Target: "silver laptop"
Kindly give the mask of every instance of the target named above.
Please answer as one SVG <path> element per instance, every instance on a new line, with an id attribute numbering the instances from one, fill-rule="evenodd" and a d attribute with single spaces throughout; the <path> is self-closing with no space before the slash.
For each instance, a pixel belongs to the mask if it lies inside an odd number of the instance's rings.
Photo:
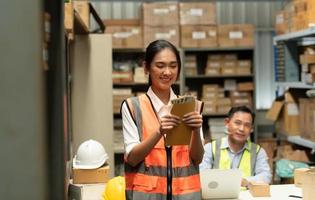
<path id="1" fill-rule="evenodd" d="M 239 193 L 240 193 L 241 185 L 242 174 L 240 170 L 238 169 L 221 170 L 219 169 L 207 169 L 200 172 L 200 176 L 202 193 L 202 199 L 238 199 Z"/>

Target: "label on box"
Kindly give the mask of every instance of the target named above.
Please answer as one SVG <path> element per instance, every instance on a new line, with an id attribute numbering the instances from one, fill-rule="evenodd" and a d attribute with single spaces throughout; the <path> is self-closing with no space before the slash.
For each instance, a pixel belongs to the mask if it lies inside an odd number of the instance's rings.
<path id="1" fill-rule="evenodd" d="M 131 32 L 117 32 L 113 34 L 113 37 L 116 38 L 127 38 L 133 35 L 133 33 Z"/>
<path id="2" fill-rule="evenodd" d="M 139 29 L 138 28 L 134 28 L 130 31 L 134 34 L 139 34 Z"/>
<path id="3" fill-rule="evenodd" d="M 281 13 L 280 15 L 279 13 L 276 17 L 276 24 L 283 24 L 284 22 L 284 15 Z"/>
<path id="4" fill-rule="evenodd" d="M 192 38 L 195 39 L 205 39 L 206 37 L 206 33 L 204 32 L 193 32 L 192 34 Z"/>
<path id="5" fill-rule="evenodd" d="M 211 37 L 215 37 L 216 35 L 216 31 L 208 31 L 208 35 Z"/>
<path id="6" fill-rule="evenodd" d="M 176 11 L 176 6 L 175 5 L 171 5 L 170 7 L 169 5 L 169 10 L 172 11 Z"/>
<path id="7" fill-rule="evenodd" d="M 173 29 L 169 31 L 169 33 L 172 37 L 172 35 L 175 36 L 176 35 L 176 31 L 177 30 Z"/>
<path id="8" fill-rule="evenodd" d="M 155 33 L 155 39 L 170 39 L 171 38 L 171 34 L 167 33 Z"/>
<path id="9" fill-rule="evenodd" d="M 243 32 L 239 31 L 233 31 L 229 32 L 229 38 L 232 39 L 242 39 L 243 37 Z"/>
<path id="10" fill-rule="evenodd" d="M 287 106 L 288 109 L 287 114 L 290 116 L 294 116 L 299 114 L 299 112 L 297 104 L 293 103 L 288 103 Z"/>
<path id="11" fill-rule="evenodd" d="M 203 15 L 203 11 L 204 10 L 200 9 L 193 8 L 189 10 L 191 11 L 189 12 L 191 16 L 202 16 Z"/>
<path id="12" fill-rule="evenodd" d="M 165 8 L 155 8 L 153 11 L 154 14 L 157 15 L 164 15 L 169 13 L 169 9 Z"/>
<path id="13" fill-rule="evenodd" d="M 302 64 L 302 72 L 308 72 L 309 70 L 308 64 Z"/>
<path id="14" fill-rule="evenodd" d="M 210 64 L 210 67 L 214 67 L 215 68 L 220 67 L 220 63 L 218 62 L 210 62 L 209 66 Z"/>

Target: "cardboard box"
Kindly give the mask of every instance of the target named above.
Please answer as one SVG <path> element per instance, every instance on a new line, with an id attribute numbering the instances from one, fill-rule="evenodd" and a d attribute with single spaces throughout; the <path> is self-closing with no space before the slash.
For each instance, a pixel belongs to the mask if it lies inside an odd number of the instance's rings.
<path id="1" fill-rule="evenodd" d="M 315 122 L 314 124 L 315 116 L 315 100 L 310 98 L 300 98 L 299 101 L 300 116 L 299 119 L 301 131 L 301 135 L 302 137 L 312 141 L 315 141 Z"/>
<path id="2" fill-rule="evenodd" d="M 180 24 L 183 25 L 215 25 L 216 23 L 216 4 L 212 2 L 194 2 L 188 3 L 184 2 L 186 3 L 181 3 L 179 4 L 180 10 Z"/>
<path id="3" fill-rule="evenodd" d="M 299 124 L 300 113 L 298 105 L 298 100 L 301 98 L 306 97 L 306 93 L 305 95 L 307 89 L 299 89 L 291 88 L 285 92 L 285 94 L 274 101 L 271 108 L 269 110 L 266 115 L 266 118 L 276 122 L 276 128 L 278 132 L 289 135 L 299 135 L 301 134 L 300 123 Z"/>
<path id="4" fill-rule="evenodd" d="M 110 169 L 108 165 L 105 165 L 105 166 L 95 169 L 79 169 L 73 168 L 73 183 L 76 184 L 96 183 L 106 183 L 109 179 L 109 171 Z"/>
<path id="5" fill-rule="evenodd" d="M 220 68 L 208 67 L 206 67 L 205 71 L 205 75 L 217 75 L 221 74 L 221 72 Z"/>
<path id="6" fill-rule="evenodd" d="M 298 168 L 294 170 L 294 183 L 296 187 L 302 187 L 303 179 L 303 175 L 304 177 L 305 172 L 309 170 L 309 168 Z"/>
<path id="7" fill-rule="evenodd" d="M 137 20 L 129 19 L 127 20 L 103 20 L 104 25 L 105 23 L 106 29 L 106 33 L 112 34 L 112 47 L 115 48 L 143 48 L 143 39 L 142 28 L 140 25 L 140 20 Z"/>
<path id="8" fill-rule="evenodd" d="M 198 25 L 182 25 L 181 28 L 181 47 L 186 48 L 195 48 L 202 47 L 206 48 L 217 47 L 217 30 L 216 26 Z"/>
<path id="9" fill-rule="evenodd" d="M 155 2 L 153 3 L 143 3 L 142 6 L 143 22 L 144 26 L 171 26 L 178 25 L 179 23 L 179 19 L 178 6 L 177 2 Z"/>
<path id="10" fill-rule="evenodd" d="M 250 75 L 251 73 L 251 61 L 249 60 L 239 60 L 236 68 L 236 73 L 242 75 Z"/>
<path id="11" fill-rule="evenodd" d="M 283 145 L 278 147 L 276 159 L 284 159 L 301 162 L 307 163 L 311 162 L 310 161 L 307 155 L 305 150 L 294 150 L 291 144 L 286 144 L 288 145 Z"/>
<path id="12" fill-rule="evenodd" d="M 253 197 L 270 197 L 270 187 L 269 185 L 265 183 L 255 182 L 250 182 L 249 185 L 249 191 Z"/>
<path id="13" fill-rule="evenodd" d="M 149 43 L 158 39 L 162 39 L 167 40 L 177 47 L 179 47 L 179 26 L 155 26 L 157 27 L 149 26 L 144 26 L 144 47 L 148 47 L 147 46 Z M 167 21 L 173 21 L 171 20 L 167 19 L 169 20 Z"/>
<path id="14" fill-rule="evenodd" d="M 287 13 L 283 10 L 278 12 L 277 11 L 275 18 L 275 31 L 277 35 L 281 34 L 285 34 L 285 33 L 289 32 L 288 27 L 288 18 Z"/>
<path id="15" fill-rule="evenodd" d="M 254 38 L 254 26 L 249 24 L 230 24 L 228 25 L 219 25 L 218 28 L 218 36 L 219 46 L 222 47 L 252 47 L 255 45 Z"/>
<path id="16" fill-rule="evenodd" d="M 315 186 L 315 169 L 312 169 L 304 173 L 306 174 L 302 176 L 303 181 L 302 179 L 302 192 L 303 200 L 313 200 L 315 195 L 314 184 Z"/>
<path id="17" fill-rule="evenodd" d="M 127 72 L 113 71 L 112 74 L 113 83 L 128 83 L 133 82 L 133 73 L 131 72 Z"/>
<path id="18" fill-rule="evenodd" d="M 237 84 L 237 89 L 240 91 L 253 91 L 254 89 L 254 83 L 252 82 L 241 82 Z"/>
<path id="19" fill-rule="evenodd" d="M 98 200 L 102 199 L 102 195 L 105 189 L 105 183 L 93 184 L 74 184 L 70 183 L 69 186 L 68 199 L 75 200 Z"/>
<path id="20" fill-rule="evenodd" d="M 315 55 L 303 54 L 301 54 L 300 57 L 300 64 L 311 64 L 315 63 Z"/>
<path id="21" fill-rule="evenodd" d="M 89 1 L 84 1 L 80 0 L 78 1 L 76 0 L 71 2 L 73 2 L 73 7 L 78 13 L 80 17 L 88 29 L 89 29 L 90 25 L 90 12 Z"/>

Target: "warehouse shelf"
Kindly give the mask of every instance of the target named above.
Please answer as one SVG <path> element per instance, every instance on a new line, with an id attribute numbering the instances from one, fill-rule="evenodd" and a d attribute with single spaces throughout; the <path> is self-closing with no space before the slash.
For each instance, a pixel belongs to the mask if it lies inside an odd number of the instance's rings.
<path id="1" fill-rule="evenodd" d="M 186 79 L 201 79 L 216 78 L 246 78 L 244 77 L 252 78 L 253 76 L 252 74 L 246 75 L 240 75 L 234 74 L 236 75 L 186 75 Z"/>
<path id="2" fill-rule="evenodd" d="M 225 51 L 223 52 L 230 51 L 240 51 L 245 50 L 243 51 L 252 50 L 255 48 L 252 46 L 248 46 L 250 47 L 221 47 L 205 48 L 182 48 L 182 50 L 187 51 Z"/>
<path id="3" fill-rule="evenodd" d="M 113 52 L 117 52 L 128 53 L 138 52 L 142 53 L 140 52 L 144 53 L 145 51 L 145 49 L 143 48 L 113 48 Z"/>
<path id="4" fill-rule="evenodd" d="M 296 40 L 300 39 L 304 37 L 312 36 L 313 35 L 314 37 L 315 33 L 315 26 L 312 27 L 304 30 L 303 30 L 295 32 L 293 32 L 277 36 L 274 37 L 274 43 L 276 43 L 282 41 Z"/>
<path id="5" fill-rule="evenodd" d="M 89 14 L 92 15 L 93 18 L 98 26 L 98 28 L 94 30 L 90 30 L 89 26 L 85 23 L 82 17 L 78 11 L 73 7 L 72 3 L 65 3 L 64 6 L 64 12 L 65 18 L 64 16 L 65 29 L 67 37 L 71 40 L 73 40 L 75 34 L 79 34 L 100 33 L 104 33 L 105 29 L 105 26 L 102 21 L 100 17 L 91 3 L 88 3 Z"/>
<path id="6" fill-rule="evenodd" d="M 313 152 L 315 152 L 315 142 L 311 141 L 307 139 L 305 139 L 300 136 L 288 136 L 287 139 L 290 142 L 296 144 L 312 149 Z"/>
<path id="7" fill-rule="evenodd" d="M 302 82 L 276 82 L 275 85 L 276 87 L 291 88 L 310 88 L 310 89 L 315 87 L 315 83 L 309 84 Z"/>

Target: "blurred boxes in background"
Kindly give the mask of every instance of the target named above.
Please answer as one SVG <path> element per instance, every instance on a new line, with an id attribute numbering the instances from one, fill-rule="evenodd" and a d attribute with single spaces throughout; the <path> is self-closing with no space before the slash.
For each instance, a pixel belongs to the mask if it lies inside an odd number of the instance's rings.
<path id="1" fill-rule="evenodd" d="M 216 23 L 216 3 L 214 2 L 193 2 L 185 3 L 179 3 L 180 15 L 180 25 L 215 25 Z"/>
<path id="2" fill-rule="evenodd" d="M 118 114 L 120 113 L 121 104 L 123 101 L 124 100 L 130 97 L 134 96 L 132 92 L 131 88 L 118 89 L 116 88 L 114 89 L 113 90 L 113 113 Z"/>
<path id="3" fill-rule="evenodd" d="M 217 47 L 217 30 L 216 26 L 204 25 L 182 25 L 181 28 L 181 47 L 186 48 L 201 48 L 199 47 L 208 48 Z"/>
<path id="4" fill-rule="evenodd" d="M 122 48 L 142 48 L 143 46 L 143 39 L 142 28 L 140 24 L 140 20 L 132 19 L 125 19 L 123 20 L 105 20 L 103 21 L 106 27 L 106 33 L 108 33 L 112 34 L 112 47 L 117 49 Z"/>
<path id="5" fill-rule="evenodd" d="M 254 26 L 250 24 L 228 24 L 224 25 L 218 25 L 218 36 L 219 46 L 222 47 L 252 47 L 255 45 L 254 40 Z"/>
<path id="6" fill-rule="evenodd" d="M 179 47 L 179 21 L 178 4 L 175 2 L 157 2 L 153 3 L 143 3 L 142 6 L 143 28 L 144 32 L 144 48 L 151 42 L 158 39 L 164 39 L 169 41 L 177 47 Z"/>

